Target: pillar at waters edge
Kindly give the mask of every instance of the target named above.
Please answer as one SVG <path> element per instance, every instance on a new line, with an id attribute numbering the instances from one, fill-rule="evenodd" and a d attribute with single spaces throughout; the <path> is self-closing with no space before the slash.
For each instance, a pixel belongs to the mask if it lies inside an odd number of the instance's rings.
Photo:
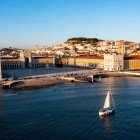
<path id="1" fill-rule="evenodd" d="M 1 62 L 1 56 L 0 58 L 0 82 L 2 79 L 2 75 Z"/>

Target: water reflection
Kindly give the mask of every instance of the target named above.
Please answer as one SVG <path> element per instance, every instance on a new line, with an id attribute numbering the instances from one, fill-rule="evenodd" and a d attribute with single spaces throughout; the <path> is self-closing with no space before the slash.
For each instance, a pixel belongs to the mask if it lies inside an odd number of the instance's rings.
<path id="1" fill-rule="evenodd" d="M 53 68 L 44 70 L 44 68 L 38 68 L 28 69 L 30 68 L 23 69 L 17 70 L 19 69 L 12 69 L 12 73 L 11 74 L 11 69 L 9 70 L 5 70 L 3 74 L 5 77 L 9 77 L 13 75 L 15 77 L 20 77 L 31 76 L 35 75 L 50 74 L 54 73 L 58 72 L 56 73 L 61 72 L 59 73 L 66 71 L 64 72 L 73 71 L 76 69 L 73 67 L 64 67 L 60 68 L 56 67 L 51 67 Z M 80 68 L 77 68 L 78 71 Z"/>
<path id="2" fill-rule="evenodd" d="M 3 89 L 0 88 L 0 116 L 2 116 L 3 112 L 3 106 L 4 102 L 3 95 Z"/>
<path id="3" fill-rule="evenodd" d="M 113 124 L 111 123 L 114 116 L 114 114 L 107 116 L 102 116 L 98 117 L 100 118 L 101 127 L 105 128 L 104 129 L 104 135 L 105 139 L 110 139 L 111 133 L 113 128 Z"/>

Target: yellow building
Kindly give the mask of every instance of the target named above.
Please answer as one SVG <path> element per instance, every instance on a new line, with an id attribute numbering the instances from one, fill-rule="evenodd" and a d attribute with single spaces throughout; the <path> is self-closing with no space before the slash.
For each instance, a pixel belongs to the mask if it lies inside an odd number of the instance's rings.
<path id="1" fill-rule="evenodd" d="M 76 57 L 63 57 L 62 60 L 63 65 L 74 66 L 88 67 L 91 66 L 96 67 L 103 68 L 103 57 L 101 56 L 78 56 Z"/>
<path id="2" fill-rule="evenodd" d="M 87 56 L 83 55 L 85 56 L 80 55 L 82 56 L 70 57 L 64 57 L 60 58 L 60 61 L 57 61 L 55 62 L 59 64 L 61 62 L 62 65 L 65 66 L 72 66 L 89 67 L 95 67 L 104 68 L 104 60 L 103 56 L 95 56 L 93 55 Z M 1 68 L 4 69 L 21 68 L 25 68 L 26 66 L 26 62 L 23 56 L 23 59 L 19 58 L 12 58 L 14 57 L 6 58 L 2 57 L 1 60 Z M 136 55 L 134 56 L 124 57 L 124 70 L 136 70 L 140 69 L 140 55 Z M 47 64 L 52 65 L 54 65 L 54 60 L 53 56 L 47 57 L 49 56 L 35 56 L 37 57 L 32 57 L 31 66 L 32 67 L 46 66 Z"/>
<path id="3" fill-rule="evenodd" d="M 124 57 L 124 69 L 127 70 L 136 70 L 140 69 L 140 55 L 136 55 L 138 56 L 134 56 Z"/>
<path id="4" fill-rule="evenodd" d="M 117 53 L 119 53 L 123 55 L 126 53 L 125 50 L 125 45 L 118 45 Z"/>
<path id="5" fill-rule="evenodd" d="M 35 57 L 33 57 L 32 60 L 32 67 L 40 67 L 38 66 L 42 67 L 40 66 L 46 66 L 46 64 L 54 65 L 53 64 L 53 57 L 37 56 Z"/>
<path id="6" fill-rule="evenodd" d="M 81 66 L 91 67 L 90 66 L 96 67 L 103 68 L 103 57 L 101 56 L 80 56 L 76 58 L 76 65 Z"/>

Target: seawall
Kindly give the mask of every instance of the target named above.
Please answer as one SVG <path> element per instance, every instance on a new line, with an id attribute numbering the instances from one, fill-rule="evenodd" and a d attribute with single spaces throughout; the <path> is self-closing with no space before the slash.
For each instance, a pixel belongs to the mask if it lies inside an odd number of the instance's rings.
<path id="1" fill-rule="evenodd" d="M 30 79 L 27 80 L 27 79 L 22 82 L 23 83 L 18 83 L 16 84 L 12 87 L 10 87 L 14 90 L 21 90 L 32 89 L 36 89 L 40 88 L 47 87 L 59 84 L 63 83 L 62 82 L 62 80 L 55 78 L 51 77 L 53 78 L 44 78 Z"/>

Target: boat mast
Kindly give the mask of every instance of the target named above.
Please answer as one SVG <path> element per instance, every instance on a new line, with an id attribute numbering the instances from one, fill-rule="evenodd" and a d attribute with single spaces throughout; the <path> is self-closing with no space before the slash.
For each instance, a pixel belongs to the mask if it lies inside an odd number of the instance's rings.
<path id="1" fill-rule="evenodd" d="M 112 101 L 114 109 L 115 109 L 114 99 L 113 98 L 112 93 L 110 88 L 109 86 L 110 96 L 110 97 Z"/>

